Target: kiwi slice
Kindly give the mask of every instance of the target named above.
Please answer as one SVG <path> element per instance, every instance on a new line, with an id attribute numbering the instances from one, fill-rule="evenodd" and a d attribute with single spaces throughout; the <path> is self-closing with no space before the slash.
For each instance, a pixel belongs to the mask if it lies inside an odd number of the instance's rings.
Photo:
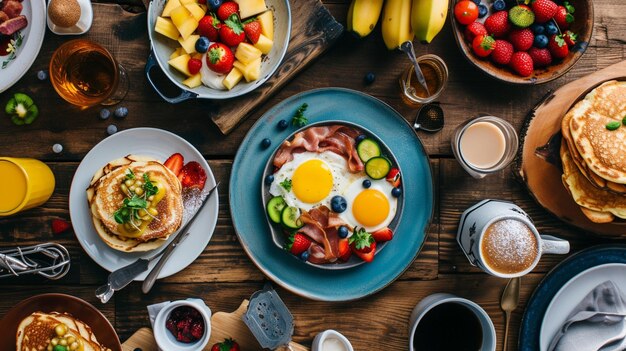
<path id="1" fill-rule="evenodd" d="M 509 19 L 515 26 L 520 28 L 524 28 L 528 27 L 534 23 L 535 16 L 531 9 L 526 6 L 520 6 L 519 5 L 512 7 L 509 11 Z"/>
<path id="2" fill-rule="evenodd" d="M 31 124 L 37 117 L 39 112 L 37 107 L 34 103 L 32 99 L 27 95 L 22 93 L 15 93 L 7 103 L 5 107 L 5 112 L 10 116 L 13 123 L 17 125 Z"/>

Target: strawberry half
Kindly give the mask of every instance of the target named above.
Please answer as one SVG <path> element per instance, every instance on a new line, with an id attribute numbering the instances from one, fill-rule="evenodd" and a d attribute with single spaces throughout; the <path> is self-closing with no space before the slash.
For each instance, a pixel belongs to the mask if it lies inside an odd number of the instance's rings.
<path id="1" fill-rule="evenodd" d="M 349 260 L 352 253 L 350 247 L 350 243 L 349 245 L 348 239 L 340 239 L 338 243 L 339 259 L 340 259 L 345 262 Z"/>
<path id="2" fill-rule="evenodd" d="M 386 228 L 380 229 L 372 233 L 372 236 L 376 242 L 384 242 L 392 240 L 393 236 L 393 232 L 390 228 Z"/>
<path id="3" fill-rule="evenodd" d="M 204 170 L 198 162 L 192 161 L 186 164 L 182 169 L 178 176 L 180 180 L 183 187 L 188 188 L 194 188 L 203 189 L 207 178 L 207 176 Z"/>
<path id="4" fill-rule="evenodd" d="M 285 247 L 285 249 L 294 255 L 298 256 L 305 251 L 308 250 L 311 245 L 312 241 L 305 235 L 298 232 L 293 234 L 289 237 Z"/>
<path id="5" fill-rule="evenodd" d="M 164 166 L 170 170 L 177 176 L 179 175 L 184 164 L 184 158 L 180 153 L 176 153 L 172 155 L 165 161 Z"/>
<path id="6" fill-rule="evenodd" d="M 401 177 L 400 172 L 398 168 L 392 168 L 389 172 L 386 177 L 386 181 L 388 181 L 394 187 L 399 187 L 401 183 Z"/>
<path id="7" fill-rule="evenodd" d="M 70 229 L 71 225 L 67 221 L 60 219 L 53 219 L 51 223 L 52 231 L 55 234 L 60 234 Z"/>
<path id="8" fill-rule="evenodd" d="M 353 253 L 354 253 L 365 262 L 371 262 L 374 258 L 376 247 L 376 242 L 371 234 L 366 231 L 362 228 L 358 230 L 355 228 L 353 235 L 349 238 L 349 243 Z"/>

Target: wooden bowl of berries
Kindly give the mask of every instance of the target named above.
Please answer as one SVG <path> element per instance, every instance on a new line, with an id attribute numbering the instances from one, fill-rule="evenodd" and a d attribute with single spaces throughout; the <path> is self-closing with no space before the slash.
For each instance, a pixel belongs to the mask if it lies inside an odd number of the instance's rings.
<path id="1" fill-rule="evenodd" d="M 458 0 L 451 3 L 451 21 L 456 40 L 461 50 L 471 63 L 492 77 L 513 84 L 542 84 L 553 80 L 568 72 L 584 53 L 592 36 L 593 24 L 593 0 Z"/>

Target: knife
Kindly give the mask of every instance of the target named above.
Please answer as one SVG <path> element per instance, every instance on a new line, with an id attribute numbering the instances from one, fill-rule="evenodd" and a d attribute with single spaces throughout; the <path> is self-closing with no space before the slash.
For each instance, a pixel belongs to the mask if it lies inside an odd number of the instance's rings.
<path id="1" fill-rule="evenodd" d="M 164 250 L 163 254 L 157 263 L 149 273 L 143 283 L 142 287 L 142 291 L 146 294 L 150 291 L 157 279 L 158 275 L 169 258 L 175 249 L 185 237 L 189 234 L 188 230 L 195 220 L 207 202 L 207 201 L 215 191 L 219 185 L 219 181 L 204 197 L 201 205 L 184 227 L 177 233 L 173 239 Z"/>

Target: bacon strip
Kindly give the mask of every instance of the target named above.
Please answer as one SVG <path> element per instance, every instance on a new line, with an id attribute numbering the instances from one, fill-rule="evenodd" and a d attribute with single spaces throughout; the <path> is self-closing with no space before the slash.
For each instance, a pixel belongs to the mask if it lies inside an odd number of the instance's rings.
<path id="1" fill-rule="evenodd" d="M 302 214 L 300 218 L 305 224 L 299 231 L 308 236 L 315 242 L 311 249 L 311 262 L 316 263 L 325 263 L 334 262 L 339 256 L 339 244 L 338 227 L 345 224 L 336 213 L 332 212 L 326 206 L 322 205 Z"/>
<path id="2" fill-rule="evenodd" d="M 7 35 L 12 35 L 17 31 L 26 27 L 28 23 L 26 17 L 22 15 L 19 16 L 14 18 L 12 18 L 1 23 L 0 24 L 0 34 Z"/>

